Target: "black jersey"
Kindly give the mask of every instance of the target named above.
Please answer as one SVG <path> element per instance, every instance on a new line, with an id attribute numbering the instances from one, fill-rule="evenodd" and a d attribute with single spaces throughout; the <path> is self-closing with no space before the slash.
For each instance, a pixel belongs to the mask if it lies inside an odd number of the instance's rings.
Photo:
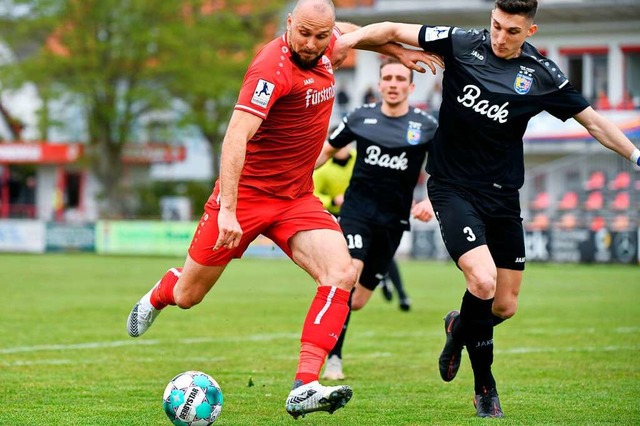
<path id="1" fill-rule="evenodd" d="M 464 186 L 480 188 L 488 186 L 519 189 L 524 181 L 523 135 L 530 119 L 544 110 L 564 121 L 587 108 L 589 104 L 579 92 L 571 85 L 555 63 L 544 57 L 529 42 L 522 45 L 522 53 L 519 57 L 507 60 L 496 57 L 492 52 L 489 30 L 464 30 L 456 27 L 422 26 L 418 40 L 422 49 L 443 55 L 445 63 L 443 86 L 443 98 L 439 116 L 440 125 L 429 153 L 427 170 L 433 177 Z"/>
<path id="2" fill-rule="evenodd" d="M 427 150 L 436 130 L 437 122 L 434 117 L 417 108 L 412 108 L 406 115 L 398 117 L 388 117 L 381 112 L 381 104 L 366 104 L 347 115 L 329 138 L 329 142 L 333 147 L 341 148 L 356 140 L 357 156 L 353 172 L 340 213 L 340 217 L 348 217 L 379 225 L 397 228 L 409 229 L 409 214 L 413 199 L 413 191 L 426 156 Z"/>

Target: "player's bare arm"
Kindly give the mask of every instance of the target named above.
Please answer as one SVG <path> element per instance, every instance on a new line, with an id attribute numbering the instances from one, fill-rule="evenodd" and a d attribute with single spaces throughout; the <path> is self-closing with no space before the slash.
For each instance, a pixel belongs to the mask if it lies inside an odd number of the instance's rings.
<path id="1" fill-rule="evenodd" d="M 316 169 L 320 167 L 324 164 L 331 158 L 332 158 L 339 149 L 340 148 L 335 148 L 327 142 L 325 142 L 317 160 L 315 164 L 314 169 Z"/>
<path id="2" fill-rule="evenodd" d="M 241 111 L 235 110 L 232 116 L 222 146 L 220 176 L 220 211 L 218 219 L 219 233 L 214 250 L 224 247 L 230 249 L 238 246 L 243 232 L 237 220 L 236 215 L 238 185 L 245 158 L 247 142 L 257 131 L 263 120 L 257 116 Z"/>
<path id="3" fill-rule="evenodd" d="M 624 157 L 631 160 L 634 164 L 638 164 L 638 158 L 632 158 L 636 149 L 634 145 L 615 124 L 608 119 L 597 112 L 592 107 L 588 107 L 573 117 L 597 140 L 604 146 Z"/>
<path id="4" fill-rule="evenodd" d="M 337 57 L 346 56 L 348 50 L 353 48 L 360 49 L 370 49 L 395 42 L 403 43 L 415 47 L 420 47 L 418 40 L 419 32 L 422 26 L 417 24 L 407 24 L 388 22 L 382 22 L 368 25 L 351 32 L 346 33 L 339 37 L 334 48 L 334 53 Z"/>
<path id="5" fill-rule="evenodd" d="M 395 22 L 379 22 L 379 23 L 367 25 L 341 37 L 340 44 L 345 43 L 352 49 L 360 49 L 369 46 L 379 46 L 393 42 L 403 43 L 415 47 L 419 47 L 418 38 L 422 25 L 418 24 L 406 24 Z"/>
<path id="6" fill-rule="evenodd" d="M 432 53 L 414 49 L 407 49 L 390 38 L 388 41 L 379 43 L 366 41 L 352 44 L 351 38 L 356 36 L 350 35 L 372 26 L 362 27 L 349 23 L 337 22 L 336 25 L 343 35 L 337 40 L 332 57 L 332 65 L 337 68 L 345 60 L 348 53 L 351 48 L 373 51 L 379 53 L 396 58 L 406 67 L 424 74 L 426 70 L 420 63 L 427 65 L 433 74 L 436 75 L 436 65 L 444 69 L 444 61 L 440 56 Z M 414 43 L 407 43 L 418 47 L 417 40 L 420 26 L 416 25 L 417 29 Z M 342 41 L 344 37 L 347 37 L 344 45 Z M 361 37 L 369 37 L 366 33 Z M 406 24 L 396 24 L 399 25 L 408 25 Z M 409 32 L 406 37 L 410 36 Z"/>

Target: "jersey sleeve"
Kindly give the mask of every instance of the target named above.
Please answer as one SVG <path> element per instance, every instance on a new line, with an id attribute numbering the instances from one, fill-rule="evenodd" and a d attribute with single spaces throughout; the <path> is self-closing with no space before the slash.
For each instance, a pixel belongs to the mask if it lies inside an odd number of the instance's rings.
<path id="1" fill-rule="evenodd" d="M 575 89 L 571 84 L 567 83 L 562 89 L 551 94 L 542 97 L 541 101 L 544 109 L 552 115 L 560 120 L 565 121 L 570 118 L 579 113 L 590 106 L 589 102 L 584 98 L 582 94 Z"/>
<path id="2" fill-rule="evenodd" d="M 286 57 L 288 52 L 276 50 L 277 45 L 268 45 L 258 53 L 250 65 L 245 75 L 236 105 L 234 109 L 248 112 L 261 118 L 266 119 L 271 108 L 279 98 L 289 93 L 292 85 L 290 60 Z"/>
<path id="3" fill-rule="evenodd" d="M 348 124 L 349 119 L 352 118 L 352 113 L 343 119 L 335 130 L 329 135 L 328 141 L 331 146 L 335 148 L 342 148 L 346 146 L 352 142 L 356 140 L 356 135 L 351 129 Z"/>
<path id="4" fill-rule="evenodd" d="M 452 34 L 459 29 L 455 27 L 445 26 L 431 26 L 423 25 L 420 31 L 418 41 L 423 50 L 439 54 L 445 57 L 452 55 L 453 49 Z"/>
<path id="5" fill-rule="evenodd" d="M 565 121 L 587 108 L 590 104 L 578 90 L 570 84 L 569 80 L 554 62 L 545 57 L 540 57 L 537 62 L 540 64 L 543 77 L 541 77 L 543 86 L 548 88 L 548 92 L 542 96 L 541 101 L 543 109 L 560 120 Z"/>

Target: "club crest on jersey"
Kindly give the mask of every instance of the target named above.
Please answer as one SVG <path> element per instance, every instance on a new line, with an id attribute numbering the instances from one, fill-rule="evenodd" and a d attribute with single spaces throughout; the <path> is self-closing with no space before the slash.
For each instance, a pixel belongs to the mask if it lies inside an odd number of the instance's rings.
<path id="1" fill-rule="evenodd" d="M 327 56 L 323 55 L 322 58 L 322 63 L 326 69 L 330 74 L 333 74 L 333 70 L 332 66 L 331 61 Z"/>
<path id="2" fill-rule="evenodd" d="M 421 123 L 409 121 L 408 125 L 407 134 L 407 142 L 411 145 L 415 145 L 419 144 L 421 137 Z"/>
<path id="3" fill-rule="evenodd" d="M 517 93 L 522 95 L 527 94 L 530 90 L 533 83 L 533 79 L 530 75 L 526 75 L 522 72 L 518 72 L 514 82 L 514 89 Z"/>
<path id="4" fill-rule="evenodd" d="M 273 93 L 275 86 L 274 84 L 260 78 L 255 88 L 251 103 L 266 108 Z"/>

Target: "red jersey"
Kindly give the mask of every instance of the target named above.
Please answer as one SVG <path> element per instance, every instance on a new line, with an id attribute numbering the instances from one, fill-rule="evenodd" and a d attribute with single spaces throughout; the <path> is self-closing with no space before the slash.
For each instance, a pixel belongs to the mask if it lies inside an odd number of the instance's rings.
<path id="1" fill-rule="evenodd" d="M 235 109 L 253 114 L 264 120 L 255 135 L 248 141 L 245 162 L 238 185 L 253 187 L 278 197 L 295 198 L 313 191 L 312 175 L 315 164 L 327 135 L 335 94 L 335 81 L 330 56 L 339 31 L 335 27 L 331 39 L 324 54 L 315 67 L 307 70 L 301 69 L 292 61 L 286 35 L 281 36 L 264 46 L 258 53 L 247 70 Z"/>

